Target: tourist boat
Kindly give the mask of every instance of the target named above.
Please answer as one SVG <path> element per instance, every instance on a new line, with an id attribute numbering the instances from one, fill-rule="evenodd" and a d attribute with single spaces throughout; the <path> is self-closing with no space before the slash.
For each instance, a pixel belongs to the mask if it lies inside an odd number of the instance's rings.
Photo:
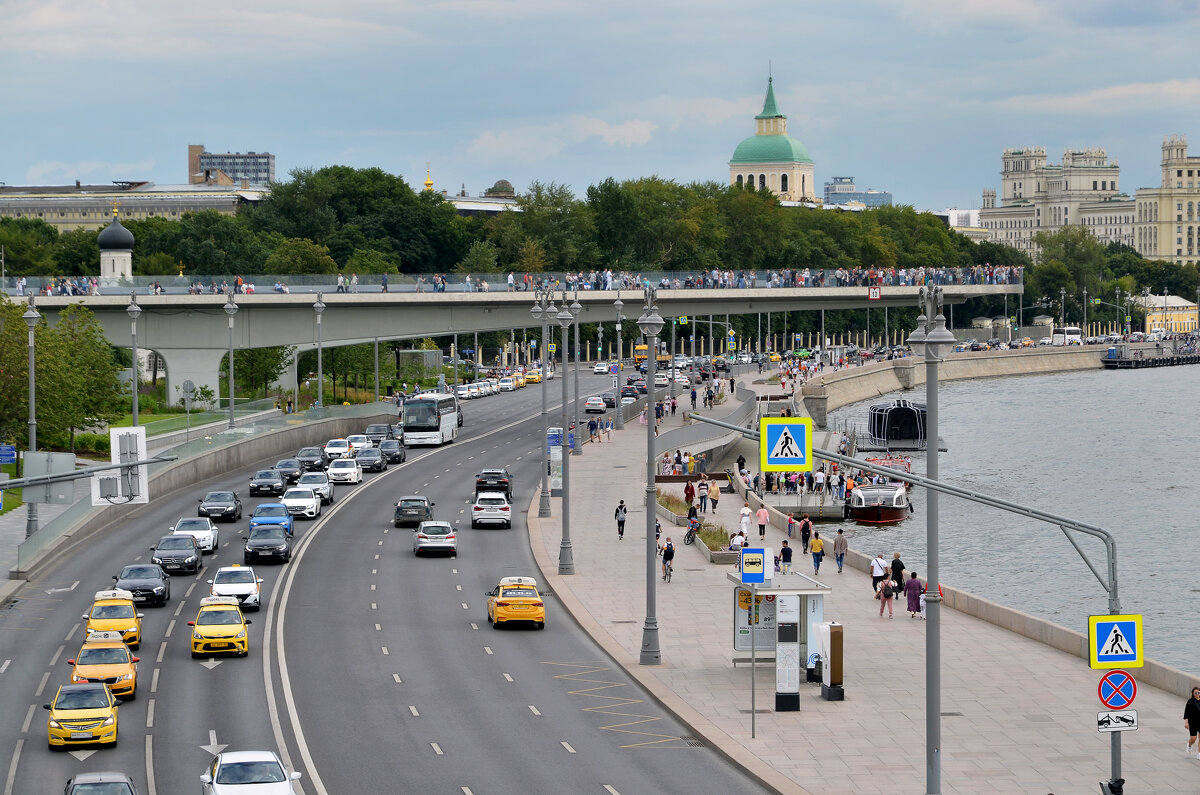
<path id="1" fill-rule="evenodd" d="M 869 457 L 865 459 L 866 462 L 880 466 L 896 469 L 907 473 L 911 473 L 911 457 L 889 456 Z"/>
<path id="2" fill-rule="evenodd" d="M 912 507 L 904 484 L 896 483 L 865 484 L 854 489 L 847 496 L 844 508 L 845 516 L 857 522 L 871 524 L 890 524 L 897 523 L 909 517 L 912 512 Z"/>
<path id="3" fill-rule="evenodd" d="M 926 442 L 926 405 L 906 400 L 895 400 L 870 406 L 868 421 L 868 441 L 878 449 L 924 449 Z"/>

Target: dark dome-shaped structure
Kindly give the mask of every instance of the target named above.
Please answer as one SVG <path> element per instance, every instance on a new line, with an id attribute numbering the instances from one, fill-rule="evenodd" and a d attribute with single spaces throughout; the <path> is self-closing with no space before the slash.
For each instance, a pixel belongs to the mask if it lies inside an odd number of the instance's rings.
<path id="1" fill-rule="evenodd" d="M 485 190 L 484 197 L 510 198 L 515 197 L 515 190 L 511 182 L 505 179 L 499 179 L 492 187 Z"/>
<path id="2" fill-rule="evenodd" d="M 114 216 L 112 223 L 99 233 L 97 241 L 99 249 L 103 251 L 124 250 L 132 250 L 136 239 L 133 234 L 121 224 L 119 218 Z"/>

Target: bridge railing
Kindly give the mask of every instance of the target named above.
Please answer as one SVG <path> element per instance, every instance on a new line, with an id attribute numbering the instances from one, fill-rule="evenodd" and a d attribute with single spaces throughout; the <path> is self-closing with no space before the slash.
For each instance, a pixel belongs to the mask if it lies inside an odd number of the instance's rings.
<path id="1" fill-rule="evenodd" d="M 647 284 L 666 289 L 731 289 L 788 287 L 917 286 L 923 284 L 954 285 L 1010 285 L 1023 283 L 1022 268 L 976 266 L 959 268 L 881 269 L 817 269 L 734 271 L 696 271 L 647 271 L 612 274 L 611 280 L 604 272 L 573 273 L 551 272 L 529 274 L 530 282 L 525 281 L 525 272 L 512 272 L 516 292 L 545 286 L 581 290 L 640 289 Z M 140 276 L 125 279 L 86 277 L 26 277 L 24 286 L 18 284 L 19 276 L 7 276 L 0 287 L 7 294 L 117 294 L 134 290 L 141 294 L 213 294 L 235 286 L 238 278 L 236 274 Z M 351 284 L 355 274 L 342 274 L 345 282 L 339 287 L 336 274 L 243 275 L 243 292 L 350 293 L 378 293 L 384 290 L 383 274 L 357 274 L 357 284 Z M 508 292 L 507 271 L 481 274 L 389 273 L 386 286 L 388 292 Z"/>

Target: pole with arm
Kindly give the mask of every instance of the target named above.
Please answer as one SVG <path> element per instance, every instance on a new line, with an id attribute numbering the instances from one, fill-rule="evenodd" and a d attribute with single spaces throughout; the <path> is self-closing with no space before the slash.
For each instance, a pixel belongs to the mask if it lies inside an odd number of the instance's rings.
<path id="1" fill-rule="evenodd" d="M 617 375 L 616 404 L 615 413 L 616 417 L 615 430 L 624 430 L 624 425 L 623 415 L 625 406 L 621 403 L 620 376 L 622 360 L 621 356 L 622 350 L 622 316 L 621 311 L 624 305 L 619 296 L 620 292 L 618 290 L 618 297 L 614 303 L 614 307 L 616 314 L 616 339 L 618 371 Z"/>
<path id="2" fill-rule="evenodd" d="M 139 424 L 139 393 L 137 327 L 137 322 L 142 310 L 138 305 L 136 299 L 136 291 L 131 291 L 131 301 L 126 310 L 131 320 L 132 362 L 132 376 L 131 380 L 132 392 L 132 426 L 136 428 Z"/>
<path id="3" fill-rule="evenodd" d="M 570 412 L 568 397 L 569 330 L 573 320 L 572 313 L 566 302 L 567 296 L 564 288 L 562 299 L 562 307 L 555 318 L 561 326 L 562 386 L 563 395 L 562 414 L 562 434 L 560 442 L 562 449 L 562 480 L 561 537 L 559 555 L 558 574 L 563 575 L 574 574 L 573 552 L 570 537 L 570 520 L 569 461 L 571 453 L 570 440 L 572 435 L 569 430 Z M 580 430 L 577 422 L 573 435 L 577 440 Z"/>
<path id="4" fill-rule="evenodd" d="M 571 452 L 574 456 L 582 453 L 582 443 L 580 431 L 579 404 L 580 393 L 579 384 L 580 345 L 578 320 L 582 307 L 578 300 L 577 289 L 569 309 L 574 325 L 574 394 L 575 398 L 574 407 L 574 418 L 576 429 Z"/>
<path id="5" fill-rule="evenodd" d="M 31 294 L 28 299 L 28 308 L 23 316 L 28 328 L 28 452 L 36 452 L 37 448 L 35 359 L 35 329 L 41 317 L 36 309 L 34 296 Z M 38 503 L 31 501 L 27 503 L 27 516 L 26 539 L 38 532 Z"/>
<path id="6" fill-rule="evenodd" d="M 227 302 L 224 307 L 228 319 L 229 341 L 228 388 L 229 405 L 228 412 L 228 428 L 232 430 L 235 426 L 234 419 L 234 318 L 239 308 L 233 300 L 232 288 L 227 295 Z"/>
<path id="7" fill-rule="evenodd" d="M 539 500 L 538 516 L 543 518 L 551 516 L 549 480 L 549 470 L 550 464 L 548 438 L 547 379 L 548 372 L 546 358 L 548 351 L 548 322 L 550 317 L 557 312 L 548 293 L 539 287 L 535 293 L 535 302 L 531 310 L 532 317 L 541 323 L 542 365 L 542 378 L 540 383 L 543 436 L 541 443 L 543 456 L 541 490 Z"/>
<path id="8" fill-rule="evenodd" d="M 639 662 L 643 665 L 656 665 L 662 663 L 656 614 L 656 568 L 657 546 L 655 535 L 656 515 L 656 489 L 655 466 L 656 462 L 654 438 L 655 420 L 654 413 L 655 397 L 654 376 L 656 368 L 656 357 L 650 356 L 647 360 L 647 462 L 645 496 L 646 524 L 646 609 Z M 639 329 L 646 335 L 647 351 L 657 345 L 657 336 L 665 323 L 657 311 L 655 289 L 647 286 L 644 292 L 645 303 L 642 316 L 638 320 Z"/>
<path id="9" fill-rule="evenodd" d="M 322 316 L 326 306 L 322 299 L 323 293 L 317 293 L 317 301 L 312 305 L 316 316 L 317 335 L 318 395 L 318 405 L 324 409 L 323 394 L 323 357 Z"/>

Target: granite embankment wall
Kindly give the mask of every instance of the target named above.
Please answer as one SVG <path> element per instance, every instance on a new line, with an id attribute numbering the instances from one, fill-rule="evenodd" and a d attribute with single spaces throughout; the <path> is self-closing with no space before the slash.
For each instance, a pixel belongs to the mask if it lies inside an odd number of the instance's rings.
<path id="1" fill-rule="evenodd" d="M 824 425 L 825 413 L 846 405 L 924 384 L 925 369 L 922 359 L 909 358 L 880 362 L 827 374 L 804 385 L 803 409 Z M 1094 348 L 1044 349 L 963 354 L 951 354 L 939 367 L 939 381 L 1040 374 L 1099 369 L 1102 350 Z M 946 606 L 1083 659 L 1089 660 L 1087 636 L 1049 621 L 991 601 L 961 589 L 943 585 L 944 602 Z M 1186 698 L 1199 676 L 1148 659 L 1136 675 L 1139 681 Z M 871 556 L 851 549 L 845 564 L 868 573 Z M 914 399 L 923 400 L 924 395 L 922 390 L 913 393 Z"/>

